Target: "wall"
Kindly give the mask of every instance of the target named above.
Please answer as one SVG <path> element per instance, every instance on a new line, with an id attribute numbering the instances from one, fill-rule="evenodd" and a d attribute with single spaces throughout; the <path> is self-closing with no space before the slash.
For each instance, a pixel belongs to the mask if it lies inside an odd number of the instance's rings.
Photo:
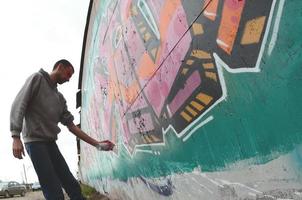
<path id="1" fill-rule="evenodd" d="M 116 145 L 114 152 L 100 152 L 83 142 L 80 143 L 80 156 L 79 167 L 81 179 L 101 191 L 109 194 L 112 199 L 286 199 L 302 199 L 301 175 L 302 157 L 302 94 L 301 41 L 302 29 L 302 1 L 297 0 L 142 0 L 96 0 L 91 2 L 87 20 L 80 77 L 81 101 L 81 127 L 95 138 L 112 140 Z"/>

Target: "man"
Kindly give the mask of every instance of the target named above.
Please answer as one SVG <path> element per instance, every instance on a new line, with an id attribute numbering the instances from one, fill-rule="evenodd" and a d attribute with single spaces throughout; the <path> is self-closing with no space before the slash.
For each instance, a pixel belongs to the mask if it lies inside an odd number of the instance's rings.
<path id="1" fill-rule="evenodd" d="M 26 149 L 31 159 L 41 185 L 44 196 L 47 200 L 59 200 L 64 199 L 62 188 L 63 187 L 71 200 L 85 199 L 82 196 L 79 184 L 70 171 L 56 144 L 57 135 L 60 131 L 58 124 L 59 122 L 68 127 L 69 131 L 79 138 L 101 150 L 108 151 L 113 149 L 114 144 L 109 141 L 98 141 L 92 138 L 85 133 L 73 123 L 74 118 L 67 108 L 66 101 L 62 94 L 57 89 L 57 84 L 62 84 L 69 80 L 74 73 L 74 69 L 69 61 L 62 59 L 54 64 L 53 71 L 49 74 L 42 69 L 28 78 L 16 97 L 12 105 L 10 117 L 10 128 L 13 140 L 13 153 L 14 157 L 21 159 L 25 156 L 23 144 L 20 138 L 20 134 L 22 131 L 22 138 Z"/>

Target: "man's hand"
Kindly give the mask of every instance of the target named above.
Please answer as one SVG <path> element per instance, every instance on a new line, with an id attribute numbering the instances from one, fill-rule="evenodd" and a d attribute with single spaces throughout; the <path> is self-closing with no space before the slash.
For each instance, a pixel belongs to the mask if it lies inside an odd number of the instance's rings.
<path id="1" fill-rule="evenodd" d="M 23 157 L 24 155 L 25 157 L 24 149 L 21 139 L 18 137 L 13 137 L 13 153 L 14 157 L 19 158 L 17 159 L 22 159 Z"/>
<path id="2" fill-rule="evenodd" d="M 108 151 L 113 150 L 113 149 L 115 145 L 115 144 L 108 140 L 104 140 L 104 141 L 99 142 L 96 146 L 97 149 L 103 151 Z"/>

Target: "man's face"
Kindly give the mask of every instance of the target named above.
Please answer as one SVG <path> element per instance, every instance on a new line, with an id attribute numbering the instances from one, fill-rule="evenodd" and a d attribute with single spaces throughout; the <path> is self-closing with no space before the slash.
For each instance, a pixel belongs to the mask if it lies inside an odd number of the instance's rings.
<path id="1" fill-rule="evenodd" d="M 72 76 L 74 72 L 72 68 L 73 67 L 67 67 L 61 66 L 59 78 L 58 79 L 58 83 L 61 84 L 66 83 L 64 82 L 69 81 Z"/>

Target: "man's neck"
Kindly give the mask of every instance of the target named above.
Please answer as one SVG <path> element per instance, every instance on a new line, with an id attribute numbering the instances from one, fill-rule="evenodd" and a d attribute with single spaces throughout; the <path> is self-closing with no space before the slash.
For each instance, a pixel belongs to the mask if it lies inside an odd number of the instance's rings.
<path id="1" fill-rule="evenodd" d="M 56 79 L 57 76 L 55 72 L 53 72 L 55 71 L 51 72 L 49 76 L 50 76 L 50 80 L 55 84 L 57 84 L 57 77 Z"/>

